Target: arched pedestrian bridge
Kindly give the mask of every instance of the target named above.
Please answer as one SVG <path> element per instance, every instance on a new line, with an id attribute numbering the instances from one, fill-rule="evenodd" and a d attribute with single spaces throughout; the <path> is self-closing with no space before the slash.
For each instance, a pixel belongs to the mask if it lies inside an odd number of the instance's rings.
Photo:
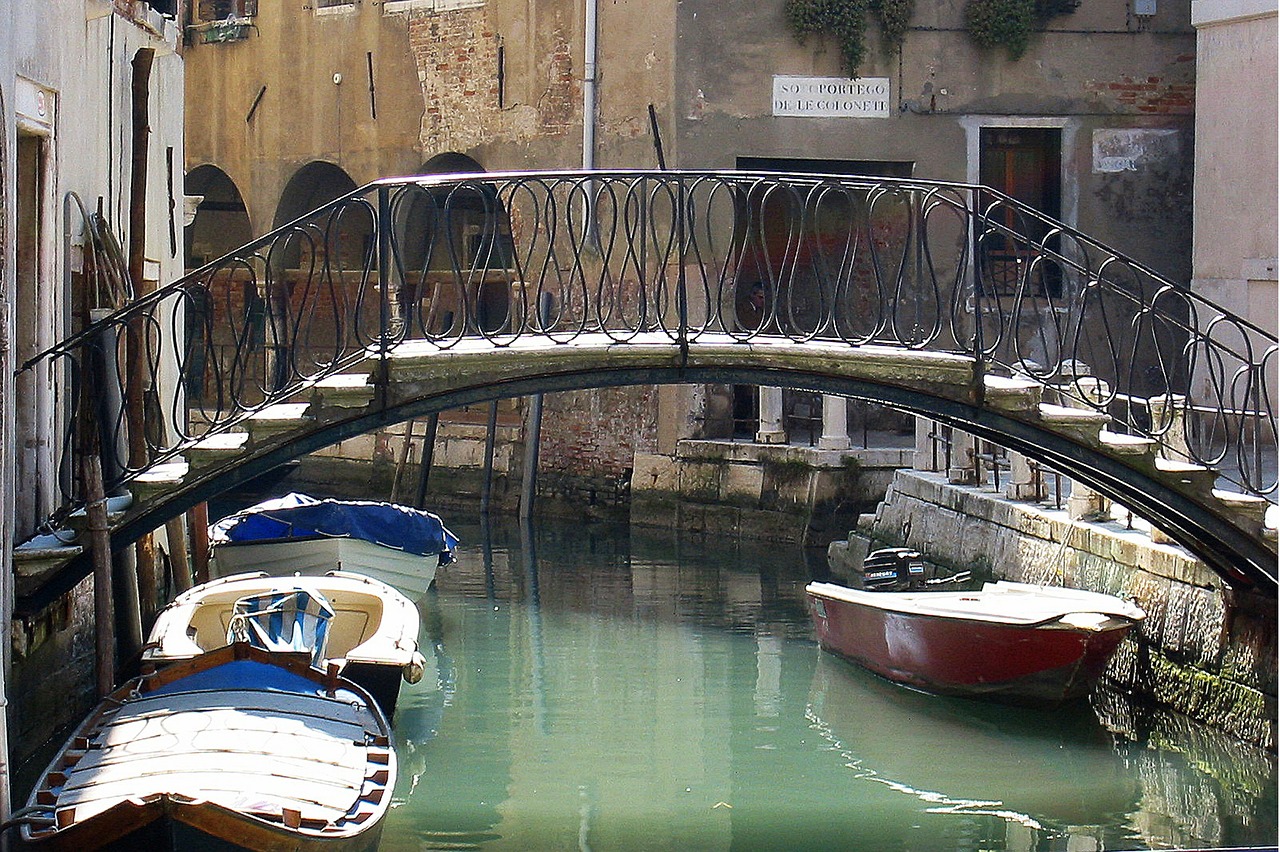
<path id="1" fill-rule="evenodd" d="M 59 479 L 64 499 L 46 526 L 68 539 L 85 502 L 84 456 L 100 452 L 108 493 L 130 493 L 133 501 L 110 517 L 112 547 L 121 547 L 196 504 L 298 456 L 363 432 L 467 403 L 557 390 L 635 384 L 726 382 L 795 387 L 869 399 L 954 425 L 1050 465 L 1137 511 L 1209 563 L 1236 587 L 1276 593 L 1276 539 L 1262 521 L 1276 490 L 1276 337 L 1094 241 L 1000 194 L 972 186 L 914 181 L 730 172 L 488 173 L 387 180 L 366 186 L 154 292 L 129 297 L 106 240 L 95 240 L 89 270 L 117 291 L 109 315 L 25 365 L 20 381 L 66 395 Z M 88 573 L 88 559 L 73 546 L 19 594 L 29 608 L 49 601 Z"/>

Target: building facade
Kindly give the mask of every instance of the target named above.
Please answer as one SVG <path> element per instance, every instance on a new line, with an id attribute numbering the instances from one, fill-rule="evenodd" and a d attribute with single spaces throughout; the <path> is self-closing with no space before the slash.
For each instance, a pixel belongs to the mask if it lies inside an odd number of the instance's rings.
<path id="1" fill-rule="evenodd" d="M 1 1 L 0 11 L 0 297 L 0 529 L 3 650 L 10 753 L 16 760 L 31 753 L 55 730 L 83 716 L 92 697 L 70 688 L 93 670 L 91 581 L 85 582 L 46 613 L 11 620 L 14 580 L 21 580 L 13 548 L 38 532 L 37 526 L 60 503 L 73 475 L 61 464 L 71 383 L 65 371 L 45 367 L 22 369 L 31 358 L 83 327 L 86 309 L 111 308 L 123 294 L 98 289 L 90 279 L 88 256 L 92 222 L 127 246 L 134 197 L 140 198 L 146 278 L 156 284 L 179 277 L 182 268 L 183 66 L 174 6 L 161 0 L 152 5 L 132 0 L 65 0 L 35 4 Z M 147 91 L 146 159 L 135 159 L 134 108 L 135 80 Z M 135 162 L 145 163 L 146 181 L 134 195 Z M 8 771 L 0 801 L 8 806 Z"/>

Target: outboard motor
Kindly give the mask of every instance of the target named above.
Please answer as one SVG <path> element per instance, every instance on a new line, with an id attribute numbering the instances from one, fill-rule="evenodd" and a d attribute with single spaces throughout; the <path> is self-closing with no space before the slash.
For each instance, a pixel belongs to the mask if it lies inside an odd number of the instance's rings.
<path id="1" fill-rule="evenodd" d="M 880 549 L 868 554 L 863 563 L 862 576 L 863 589 L 870 591 L 907 591 L 924 590 L 926 583 L 926 572 L 925 563 L 920 553 L 912 549 L 899 547 Z"/>

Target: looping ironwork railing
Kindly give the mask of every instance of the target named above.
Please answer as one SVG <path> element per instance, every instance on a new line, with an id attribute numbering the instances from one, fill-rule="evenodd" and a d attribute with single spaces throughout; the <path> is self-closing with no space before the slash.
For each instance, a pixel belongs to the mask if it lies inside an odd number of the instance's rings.
<path id="1" fill-rule="evenodd" d="M 1223 468 L 1244 492 L 1267 495 L 1277 488 L 1272 459 L 1278 438 L 1272 385 L 1277 359 L 1277 338 L 1089 238 L 999 193 L 973 186 L 922 181 L 729 172 L 576 172 L 433 176 L 378 181 L 341 198 L 128 305 L 24 365 L 47 381 L 64 380 L 74 410 L 80 381 L 91 381 L 110 487 L 119 487 L 148 466 L 362 361 L 411 340 L 444 350 L 478 339 L 500 348 L 533 335 L 563 344 L 590 332 L 620 343 L 656 335 L 688 348 L 710 334 L 748 341 L 764 336 L 969 353 L 989 372 L 1027 375 L 1114 417 L 1117 429 L 1153 438 L 1192 461 Z M 69 504 L 80 496 L 73 465 L 78 411 L 66 417 L 63 484 Z"/>

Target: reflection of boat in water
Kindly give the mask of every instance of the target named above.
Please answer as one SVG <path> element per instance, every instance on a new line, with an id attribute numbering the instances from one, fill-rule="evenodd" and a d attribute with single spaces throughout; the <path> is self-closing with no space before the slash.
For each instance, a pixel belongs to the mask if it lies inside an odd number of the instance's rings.
<path id="1" fill-rule="evenodd" d="M 1066 825 L 1093 824 L 1101 813 L 1129 813 L 1137 805 L 1138 783 L 1114 749 L 1112 740 L 1086 702 L 1063 707 L 1053 713 L 932 695 L 902 689 L 825 654 L 819 654 L 807 711 L 812 726 L 828 739 L 863 777 L 925 801 L 930 811 L 989 814 L 1035 826 L 1043 822 Z"/>
<path id="2" fill-rule="evenodd" d="M 334 571 L 321 576 L 272 577 L 262 572 L 235 575 L 204 583 L 179 595 L 158 614 L 142 656 L 145 663 L 164 665 L 193 657 L 231 643 L 237 631 L 252 643 L 260 633 L 282 632 L 304 613 L 294 598 L 300 593 L 327 616 L 323 636 L 305 636 L 305 629 L 289 629 L 289 642 L 316 655 L 315 664 L 324 670 L 330 663 L 337 664 L 340 674 L 368 690 L 388 717 L 394 714 L 402 680 L 415 683 L 423 677 L 425 660 L 418 647 L 419 611 L 406 597 L 384 583 L 360 575 Z"/>
<path id="3" fill-rule="evenodd" d="M 932 692 L 1022 704 L 1051 706 L 1086 695 L 1094 686 L 1121 641 L 1146 615 L 1131 603 L 1112 596 L 1080 590 L 1001 581 L 985 584 L 977 591 L 929 591 L 923 578 L 919 554 L 901 548 L 872 553 L 864 563 L 864 590 L 815 581 L 805 588 L 819 645 L 893 681 Z"/>
<path id="4" fill-rule="evenodd" d="M 433 582 L 437 568 L 450 563 L 458 540 L 435 514 L 398 504 L 363 500 L 317 499 L 304 494 L 294 493 L 265 501 L 225 517 L 210 526 L 210 539 L 213 546 L 210 574 L 215 577 L 260 570 L 274 575 L 319 574 L 336 569 L 368 575 L 395 587 L 416 601 Z"/>

